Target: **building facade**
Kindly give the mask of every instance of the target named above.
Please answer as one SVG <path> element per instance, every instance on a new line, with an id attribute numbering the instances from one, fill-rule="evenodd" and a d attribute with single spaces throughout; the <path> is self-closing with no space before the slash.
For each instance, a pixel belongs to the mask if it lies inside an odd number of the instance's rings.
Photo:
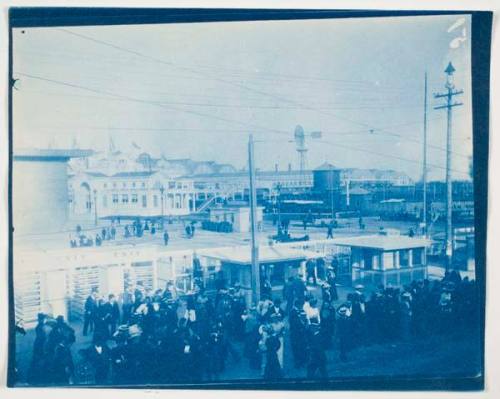
<path id="1" fill-rule="evenodd" d="M 98 220 L 104 218 L 113 218 L 177 216 L 187 215 L 195 211 L 195 196 L 193 182 L 188 179 L 171 177 L 161 172 L 134 171 L 130 172 L 120 172 L 109 176 L 102 173 L 92 172 L 81 172 L 69 178 L 69 207 L 71 217 L 75 220 Z"/>
<path id="2" fill-rule="evenodd" d="M 194 181 L 195 188 L 197 193 L 197 198 L 201 200 L 209 198 L 214 195 L 220 196 L 232 200 L 241 200 L 248 199 L 249 189 L 249 178 L 248 171 L 240 171 L 229 173 L 195 174 L 186 176 Z M 257 171 L 256 176 L 256 188 L 258 197 L 264 199 L 268 199 L 278 194 L 278 192 L 304 192 L 311 189 L 313 185 L 313 176 L 312 171 L 304 171 L 290 170 L 288 171 Z"/>

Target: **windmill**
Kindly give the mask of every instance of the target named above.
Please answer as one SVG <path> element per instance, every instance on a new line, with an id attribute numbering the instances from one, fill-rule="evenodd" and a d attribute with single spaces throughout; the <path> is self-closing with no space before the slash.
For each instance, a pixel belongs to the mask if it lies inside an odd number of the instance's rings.
<path id="1" fill-rule="evenodd" d="M 322 137 L 321 131 L 315 131 L 308 133 L 306 133 L 301 125 L 297 125 L 294 132 L 294 141 L 296 145 L 296 150 L 299 154 L 300 166 L 300 171 L 302 172 L 306 169 L 307 163 L 307 153 L 308 149 L 306 145 L 306 137 L 309 137 L 313 139 L 318 139 Z"/>

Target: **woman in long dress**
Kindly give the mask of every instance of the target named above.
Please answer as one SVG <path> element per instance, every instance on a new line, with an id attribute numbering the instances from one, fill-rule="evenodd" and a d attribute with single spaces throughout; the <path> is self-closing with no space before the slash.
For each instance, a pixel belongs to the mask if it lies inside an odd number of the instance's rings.
<path id="1" fill-rule="evenodd" d="M 280 340 L 278 336 L 272 333 L 266 340 L 266 350 L 267 348 L 266 357 L 266 364 L 264 374 L 264 378 L 267 380 L 276 380 L 282 378 L 282 369 L 278 357 L 277 353 L 281 346 Z"/>

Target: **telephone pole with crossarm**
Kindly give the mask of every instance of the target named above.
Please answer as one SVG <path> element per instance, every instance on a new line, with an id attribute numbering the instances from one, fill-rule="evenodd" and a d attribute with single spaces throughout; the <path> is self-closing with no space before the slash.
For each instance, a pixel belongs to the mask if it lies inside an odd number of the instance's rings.
<path id="1" fill-rule="evenodd" d="M 451 134 L 452 136 L 452 108 L 463 105 L 463 103 L 453 101 L 454 96 L 463 94 L 463 90 L 455 90 L 455 86 L 453 80 L 453 75 L 455 69 L 450 61 L 444 72 L 447 74 L 447 81 L 445 86 L 448 92 L 443 93 L 438 93 L 433 96 L 437 99 L 442 98 L 446 98 L 446 104 L 434 107 L 434 109 L 447 109 L 447 121 L 446 170 L 446 233 L 445 237 L 446 255 L 446 268 L 447 272 L 451 268 L 453 253 L 452 215 L 452 203 L 453 205 L 452 194 L 451 163 L 452 145 Z"/>

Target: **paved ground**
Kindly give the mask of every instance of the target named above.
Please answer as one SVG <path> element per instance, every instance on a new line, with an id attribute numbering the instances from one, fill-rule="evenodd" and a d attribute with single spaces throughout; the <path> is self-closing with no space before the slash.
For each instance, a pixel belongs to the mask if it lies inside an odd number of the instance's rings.
<path id="1" fill-rule="evenodd" d="M 178 221 L 170 225 L 166 225 L 170 237 L 169 248 L 176 250 L 209 248 L 215 246 L 233 246 L 246 244 L 250 242 L 250 233 L 220 233 L 202 230 L 201 227 L 196 228 L 195 238 L 189 239 L 185 236 L 183 224 Z M 365 218 L 364 222 L 366 226 L 364 230 L 360 230 L 356 219 L 351 219 L 334 230 L 334 236 L 346 236 L 364 234 L 377 234 L 381 226 L 387 229 L 397 229 L 403 234 L 407 234 L 410 228 L 416 227 L 414 222 L 392 221 L 382 221 L 377 218 Z M 18 236 L 14 236 L 16 249 L 30 247 L 44 250 L 65 248 L 69 248 L 69 236 L 73 231 L 68 230 L 64 232 L 37 234 Z M 118 228 L 117 239 L 113 241 L 104 241 L 103 246 L 117 247 L 126 246 L 140 246 L 163 245 L 162 231 L 152 236 L 147 230 L 142 238 L 123 238 L 122 228 Z M 312 239 L 326 239 L 326 227 L 309 227 L 305 231 L 299 222 L 291 224 L 289 231 L 292 237 L 301 237 L 307 234 Z M 265 222 L 262 232 L 258 233 L 258 239 L 264 244 L 268 242 L 270 236 L 276 234 L 276 227 L 270 222 Z M 90 226 L 84 230 L 91 236 L 95 236 L 106 224 L 102 224 L 97 228 Z M 442 231 L 443 226 L 437 225 L 434 232 Z"/>

